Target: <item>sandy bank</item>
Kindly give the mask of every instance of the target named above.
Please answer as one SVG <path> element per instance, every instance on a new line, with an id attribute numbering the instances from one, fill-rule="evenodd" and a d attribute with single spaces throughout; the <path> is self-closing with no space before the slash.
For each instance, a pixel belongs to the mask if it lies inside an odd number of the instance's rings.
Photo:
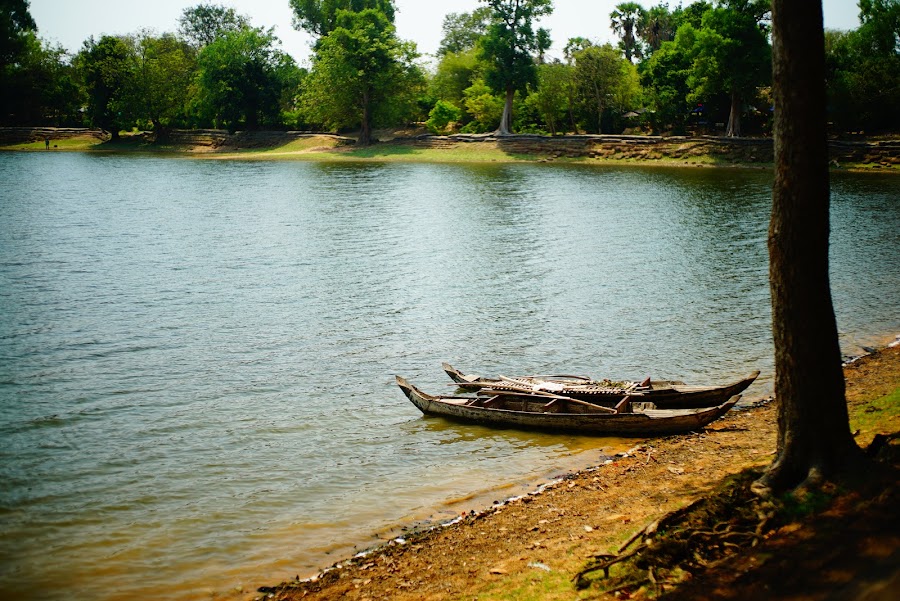
<path id="1" fill-rule="evenodd" d="M 295 580 L 247 594 L 247 599 L 395 599 L 399 600 L 478 599 L 610 599 L 595 587 L 577 591 L 571 580 L 592 555 L 616 552 L 622 543 L 655 518 L 709 494 L 725 477 L 749 468 L 766 466 L 773 459 L 776 428 L 774 404 L 766 403 L 751 409 L 732 413 L 701 432 L 647 441 L 611 464 L 569 474 L 533 494 L 498 503 L 480 512 L 464 515 L 452 523 L 402 537 L 388 545 L 344 560 L 309 580 Z M 900 346 L 864 357 L 844 368 L 854 431 L 861 446 L 867 446 L 877 433 L 900 432 L 897 392 L 900 387 Z M 889 557 L 900 552 L 900 539 L 888 528 L 881 543 Z"/>

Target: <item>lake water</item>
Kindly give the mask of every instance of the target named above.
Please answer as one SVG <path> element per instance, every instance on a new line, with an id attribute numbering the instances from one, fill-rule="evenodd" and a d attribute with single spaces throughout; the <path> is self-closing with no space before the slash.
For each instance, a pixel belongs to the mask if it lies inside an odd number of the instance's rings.
<path id="1" fill-rule="evenodd" d="M 448 516 L 476 500 L 507 497 L 524 484 L 627 447 L 628 441 L 486 429 L 423 418 L 392 382 L 399 373 L 429 391 L 449 391 L 440 362 L 483 373 L 560 372 L 619 377 L 673 377 L 699 383 L 723 382 L 761 368 L 749 397 L 771 393 L 772 367 L 766 245 L 772 173 L 761 171 L 541 165 L 454 165 L 204 161 L 79 154 L 1 154 L 0 167 L 0 591 L 5 599 L 183 599 L 225 595 L 312 572 L 391 534 L 402 520 Z M 832 183 L 832 286 L 844 353 L 880 344 L 900 333 L 900 181 L 896 176 L 838 174 Z"/>

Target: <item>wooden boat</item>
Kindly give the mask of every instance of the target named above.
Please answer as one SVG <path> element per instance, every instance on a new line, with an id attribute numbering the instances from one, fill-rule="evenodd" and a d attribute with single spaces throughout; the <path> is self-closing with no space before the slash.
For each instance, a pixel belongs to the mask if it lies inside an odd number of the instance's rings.
<path id="1" fill-rule="evenodd" d="M 605 407 L 588 402 L 557 395 L 504 392 L 489 396 L 434 396 L 426 394 L 398 375 L 397 383 L 409 400 L 426 415 L 433 415 L 490 425 L 551 431 L 565 431 L 616 436 L 645 436 L 680 433 L 699 429 L 725 414 L 740 399 L 738 395 L 715 407 L 699 409 L 652 409 L 638 407 L 651 404 L 632 403 L 630 396 L 622 399 L 615 408 Z"/>
<path id="2" fill-rule="evenodd" d="M 757 370 L 737 381 L 720 386 L 704 386 L 688 385 L 678 381 L 666 381 L 646 380 L 641 383 L 631 381 L 613 382 L 606 380 L 597 381 L 585 376 L 565 375 L 525 376 L 488 378 L 464 374 L 445 362 L 442 367 L 459 388 L 470 391 L 507 391 L 558 394 L 602 405 L 615 404 L 626 396 L 636 397 L 640 396 L 642 400 L 654 403 L 658 409 L 674 409 L 712 407 L 720 405 L 733 396 L 742 393 L 761 373 Z"/>

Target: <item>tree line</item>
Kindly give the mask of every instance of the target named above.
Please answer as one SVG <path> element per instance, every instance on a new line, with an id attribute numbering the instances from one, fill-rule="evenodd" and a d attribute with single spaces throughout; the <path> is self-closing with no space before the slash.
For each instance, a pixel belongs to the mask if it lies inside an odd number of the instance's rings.
<path id="1" fill-rule="evenodd" d="M 396 8 L 393 0 L 288 0 L 294 15 L 293 26 L 314 36 L 310 68 L 302 68 L 282 50 L 272 28 L 253 27 L 247 17 L 219 4 L 200 4 L 184 10 L 173 33 L 142 30 L 126 35 L 90 37 L 75 54 L 41 39 L 26 0 L 0 0 L 0 125 L 96 126 L 117 135 L 121 130 L 153 130 L 160 137 L 173 128 L 282 129 L 359 132 L 360 143 L 369 143 L 373 128 L 424 122 L 432 132 L 617 133 L 628 130 L 658 133 L 723 130 L 727 135 L 768 134 L 772 118 L 771 67 L 771 16 L 769 0 L 703 0 L 671 8 L 665 2 L 646 8 L 635 1 L 618 4 L 608 18 L 618 44 L 601 44 L 583 36 L 567 40 L 562 58 L 550 60 L 551 32 L 536 25 L 553 10 L 552 0 L 486 0 L 470 13 L 447 13 L 434 65 L 426 66 L 413 43 L 399 39 L 394 23 Z M 827 116 L 835 131 L 897 131 L 900 118 L 900 12 L 900 0 L 859 0 L 860 26 L 852 31 L 825 31 Z"/>

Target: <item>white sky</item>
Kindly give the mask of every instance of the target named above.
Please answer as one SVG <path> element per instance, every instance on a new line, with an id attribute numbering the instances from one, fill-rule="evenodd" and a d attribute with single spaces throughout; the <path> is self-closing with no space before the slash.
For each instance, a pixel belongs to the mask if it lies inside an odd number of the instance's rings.
<path id="1" fill-rule="evenodd" d="M 38 34 L 44 39 L 59 43 L 70 52 L 76 52 L 88 37 L 133 33 L 145 27 L 160 33 L 177 30 L 177 22 L 184 9 L 203 3 L 219 4 L 234 8 L 240 14 L 248 15 L 255 26 L 275 27 L 275 34 L 282 40 L 282 48 L 303 65 L 310 54 L 308 35 L 291 27 L 292 12 L 288 0 L 30 0 L 30 11 L 38 26 Z M 609 25 L 609 14 L 621 0 L 556 0 L 554 13 L 540 22 L 541 26 L 548 28 L 554 43 L 549 56 L 561 57 L 561 50 L 569 38 L 579 36 L 601 42 L 614 41 Z M 451 12 L 469 12 L 482 4 L 477 0 L 396 0 L 398 11 L 396 22 L 399 38 L 416 42 L 420 53 L 431 54 L 436 51 L 442 36 L 441 28 L 444 16 Z M 837 29 L 855 29 L 858 25 L 858 10 L 855 0 L 823 0 L 825 27 Z M 660 0 L 641 0 L 646 7 L 658 4 Z M 678 6 L 678 0 L 669 0 L 669 6 Z"/>

